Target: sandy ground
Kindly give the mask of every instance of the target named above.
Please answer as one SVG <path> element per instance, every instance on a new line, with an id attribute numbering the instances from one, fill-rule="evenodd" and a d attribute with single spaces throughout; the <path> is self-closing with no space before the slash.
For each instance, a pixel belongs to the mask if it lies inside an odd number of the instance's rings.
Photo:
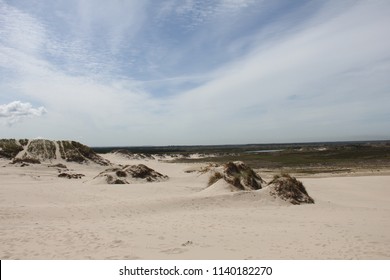
<path id="1" fill-rule="evenodd" d="M 274 199 L 260 191 L 236 193 L 227 192 L 223 189 L 205 190 L 208 178 L 195 172 L 191 173 L 184 172 L 193 168 L 194 164 L 163 163 L 156 160 L 128 161 L 116 155 L 105 155 L 111 162 L 126 164 L 143 163 L 161 173 L 168 175 L 170 179 L 165 182 L 124 185 L 104 185 L 94 183 L 91 179 L 106 167 L 64 163 L 75 172 L 85 174 L 83 179 L 65 179 L 57 177 L 58 170 L 45 164 L 20 167 L 11 165 L 5 160 L 0 160 L 0 259 L 390 259 L 390 176 L 364 176 L 316 178 L 301 178 L 308 192 L 317 202 L 313 205 L 292 206 Z"/>

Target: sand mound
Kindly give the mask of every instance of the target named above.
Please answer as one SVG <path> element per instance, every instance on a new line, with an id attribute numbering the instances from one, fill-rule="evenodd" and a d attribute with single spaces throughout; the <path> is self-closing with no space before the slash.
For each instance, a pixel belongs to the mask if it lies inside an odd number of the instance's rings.
<path id="1" fill-rule="evenodd" d="M 214 194 L 226 194 L 232 192 L 249 191 L 254 192 L 262 198 L 262 204 L 266 201 L 270 202 L 279 200 L 296 205 L 307 203 L 314 203 L 314 199 L 310 197 L 302 183 L 295 178 L 287 174 L 275 176 L 273 180 L 265 186 L 264 185 L 265 181 L 253 170 L 242 162 L 237 161 L 235 162 L 229 162 L 223 165 L 210 164 L 210 165 L 199 168 L 197 171 L 202 174 L 209 174 L 208 187 L 200 192 L 207 195 Z M 192 168 L 189 172 L 195 172 Z"/>
<path id="2" fill-rule="evenodd" d="M 24 139 L 19 140 L 11 139 L 0 139 L 0 157 L 4 157 L 8 159 L 27 161 L 36 161 L 43 162 L 47 161 L 51 162 L 55 160 L 64 160 L 69 162 L 86 163 L 92 162 L 101 165 L 106 166 L 110 164 L 109 162 L 98 155 L 90 148 L 76 141 L 54 141 L 42 139 L 36 139 L 32 140 Z"/>
<path id="3" fill-rule="evenodd" d="M 216 166 L 215 164 L 207 166 L 200 171 L 202 173 L 208 172 L 211 173 L 208 185 L 210 187 L 222 179 L 227 183 L 232 186 L 231 191 L 246 191 L 257 190 L 261 189 L 264 182 L 264 180 L 249 167 L 242 162 L 237 161 L 235 162 L 229 162 L 221 166 Z"/>
<path id="4" fill-rule="evenodd" d="M 276 175 L 272 181 L 268 185 L 269 190 L 271 195 L 278 197 L 293 204 L 314 203 L 314 201 L 308 194 L 305 188 L 302 183 L 295 178 L 287 174 L 283 174 L 281 175 Z"/>
<path id="5" fill-rule="evenodd" d="M 128 184 L 138 182 L 156 182 L 168 180 L 168 176 L 162 174 L 142 164 L 138 165 L 127 165 L 123 167 L 119 168 L 111 168 L 107 169 L 96 176 L 93 180 L 98 182 L 102 182 L 110 184 Z"/>

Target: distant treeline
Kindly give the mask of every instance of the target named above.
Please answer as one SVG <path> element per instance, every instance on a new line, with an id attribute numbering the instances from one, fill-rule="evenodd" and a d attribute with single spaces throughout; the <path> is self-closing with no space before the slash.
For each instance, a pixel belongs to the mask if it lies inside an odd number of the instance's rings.
<path id="1" fill-rule="evenodd" d="M 167 154 L 178 153 L 182 154 L 201 153 L 211 154 L 212 153 L 242 153 L 250 151 L 271 150 L 283 149 L 284 150 L 319 148 L 324 147 L 328 148 L 353 147 L 357 148 L 370 146 L 383 147 L 390 147 L 390 141 L 385 140 L 383 141 L 356 141 L 334 142 L 324 142 L 302 143 L 289 143 L 267 144 L 256 144 L 234 145 L 204 145 L 182 146 L 138 146 L 134 147 L 130 146 L 124 147 L 125 146 L 111 147 L 92 147 L 93 150 L 98 153 L 108 153 L 119 149 L 128 151 L 133 153 L 154 154 Z"/>

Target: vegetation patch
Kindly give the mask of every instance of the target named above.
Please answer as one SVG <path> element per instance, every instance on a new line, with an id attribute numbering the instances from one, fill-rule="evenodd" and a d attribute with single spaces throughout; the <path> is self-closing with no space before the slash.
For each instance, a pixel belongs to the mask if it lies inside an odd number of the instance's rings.
<path id="1" fill-rule="evenodd" d="M 89 161 L 95 162 L 100 165 L 106 166 L 110 164 L 109 162 L 98 155 L 90 148 L 87 146 L 75 141 L 57 141 L 59 147 L 59 151 L 62 158 L 67 161 L 70 162 L 85 163 Z"/>
<path id="2" fill-rule="evenodd" d="M 168 176 L 162 174 L 142 164 L 137 165 L 128 165 L 121 167 L 115 168 L 111 168 L 107 169 L 96 176 L 94 180 L 101 178 L 104 178 L 105 182 L 109 184 L 128 184 L 138 182 L 156 182 L 168 180 Z"/>
<path id="3" fill-rule="evenodd" d="M 224 165 L 224 180 L 230 184 L 241 190 L 257 190 L 262 188 L 264 181 L 260 176 L 244 163 L 240 161 L 230 162 Z"/>
<path id="4" fill-rule="evenodd" d="M 293 177 L 288 174 L 283 174 L 281 175 L 275 175 L 272 181 L 267 185 L 269 186 L 271 195 L 278 197 L 293 204 L 300 205 L 298 204 L 306 203 L 310 204 L 314 203 L 314 199 L 310 197 L 302 183 L 302 182 Z"/>
<path id="5" fill-rule="evenodd" d="M 57 142 L 59 149 L 60 154 L 62 159 L 66 159 L 66 156 L 63 144 L 63 141 L 57 141 Z"/>
<path id="6" fill-rule="evenodd" d="M 82 174 L 77 174 L 67 173 L 63 172 L 65 173 L 61 173 L 57 176 L 60 178 L 75 179 L 80 179 L 86 175 Z"/>
<path id="7" fill-rule="evenodd" d="M 223 176 L 221 172 L 215 172 L 209 177 L 208 186 L 214 185 L 213 184 L 215 183 L 221 179 L 223 178 Z"/>
<path id="8" fill-rule="evenodd" d="M 287 169 L 288 172 L 295 173 L 303 169 L 308 170 L 308 173 L 321 173 L 322 170 L 331 168 L 336 170 L 345 169 L 351 169 L 363 167 L 368 169 L 390 168 L 390 141 L 371 141 L 369 142 L 344 142 L 322 143 L 271 144 L 241 145 L 219 146 L 206 146 L 182 147 L 183 150 L 195 152 L 202 152 L 206 151 L 215 156 L 194 159 L 192 158 L 179 158 L 174 161 L 177 162 L 192 163 L 197 162 L 223 164 L 232 161 L 243 161 L 250 167 L 254 169 Z"/>
<path id="9" fill-rule="evenodd" d="M 24 158 L 14 158 L 11 162 L 11 164 L 27 164 L 25 163 L 32 164 L 41 164 L 40 160 L 33 158 L 26 157 Z"/>
<path id="10" fill-rule="evenodd" d="M 114 173 L 119 177 L 127 177 L 127 173 L 125 171 L 121 170 L 118 170 Z"/>
<path id="11" fill-rule="evenodd" d="M 27 145 L 29 141 L 28 139 L 20 139 L 19 142 L 22 146 L 27 146 Z"/>
<path id="12" fill-rule="evenodd" d="M 222 179 L 232 186 L 237 190 L 258 190 L 262 188 L 262 184 L 266 182 L 254 171 L 244 163 L 239 161 L 229 162 L 221 166 L 215 164 L 211 164 L 200 170 L 199 172 L 203 173 L 210 172 L 211 174 L 208 182 L 208 186 L 210 186 Z"/>
<path id="13" fill-rule="evenodd" d="M 11 159 L 17 156 L 19 152 L 23 151 L 23 147 L 14 139 L 0 139 L 0 157 L 5 157 L 3 158 Z"/>
<path id="14" fill-rule="evenodd" d="M 36 139 L 31 141 L 27 148 L 27 151 L 30 157 L 38 158 L 43 160 L 47 160 L 56 159 L 56 147 L 54 143 L 54 142 L 47 140 L 40 139 Z"/>

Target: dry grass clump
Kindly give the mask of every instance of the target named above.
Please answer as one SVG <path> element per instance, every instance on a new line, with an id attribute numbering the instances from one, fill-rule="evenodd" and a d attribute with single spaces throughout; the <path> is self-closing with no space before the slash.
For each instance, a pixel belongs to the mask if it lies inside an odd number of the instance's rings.
<path id="1" fill-rule="evenodd" d="M 249 167 L 242 162 L 237 161 L 235 162 L 229 162 L 221 166 L 211 164 L 203 168 L 200 172 L 203 173 L 207 172 L 211 172 L 209 179 L 208 186 L 212 185 L 221 179 L 223 179 L 229 184 L 233 186 L 235 190 L 244 190 L 248 191 L 261 189 L 264 182 L 262 178 L 254 171 Z"/>
<path id="2" fill-rule="evenodd" d="M 27 152 L 29 153 L 31 157 L 43 159 L 43 160 L 48 159 L 55 159 L 56 157 L 56 148 L 55 143 L 49 140 L 39 139 L 35 139 L 30 142 L 27 148 Z"/>
<path id="3" fill-rule="evenodd" d="M 199 169 L 198 172 L 202 174 L 212 171 L 216 168 L 220 166 L 219 165 L 215 163 L 210 163 L 206 166 L 204 166 Z"/>
<path id="4" fill-rule="evenodd" d="M 284 174 L 280 175 L 275 175 L 272 181 L 268 184 L 271 189 L 271 194 L 291 203 L 296 205 L 304 203 L 314 203 L 314 199 L 310 197 L 302 183 L 302 182 L 293 177 L 288 174 Z"/>
<path id="5" fill-rule="evenodd" d="M 27 139 L 19 139 L 19 143 L 23 146 L 26 146 L 28 144 L 29 140 Z"/>
<path id="6" fill-rule="evenodd" d="M 61 173 L 57 176 L 60 178 L 75 179 L 80 179 L 86 175 L 82 174 L 77 174 L 67 173 L 63 172 L 65 173 Z"/>
<path id="7" fill-rule="evenodd" d="M 104 174 L 105 179 L 108 184 L 128 184 L 128 183 L 125 179 L 121 179 L 117 178 L 113 175 L 109 174 Z"/>
<path id="8" fill-rule="evenodd" d="M 162 174 L 142 164 L 137 164 L 139 165 L 124 166 L 124 171 L 132 177 L 134 178 L 143 179 L 149 182 L 165 180 L 168 179 L 168 176 Z"/>
<path id="9" fill-rule="evenodd" d="M 27 157 L 25 158 L 14 158 L 11 162 L 11 164 L 18 164 L 16 163 L 24 164 L 28 163 L 29 164 L 41 164 L 41 163 L 38 159 Z"/>
<path id="10" fill-rule="evenodd" d="M 224 165 L 224 177 L 225 181 L 232 185 L 241 190 L 257 190 L 261 189 L 264 182 L 264 180 L 253 170 L 242 162 L 238 161 L 236 162 L 229 162 Z"/>
<path id="11" fill-rule="evenodd" d="M 74 141 L 70 142 L 71 141 L 58 141 L 61 143 L 59 143 L 61 148 L 60 149 L 61 156 L 67 161 L 71 162 L 75 162 L 82 163 L 87 161 L 86 157 L 83 156 L 79 151 L 73 144 Z"/>
<path id="12" fill-rule="evenodd" d="M 0 157 L 2 157 L 10 159 L 14 158 L 20 151 L 23 151 L 23 147 L 14 139 L 0 139 Z"/>
<path id="13" fill-rule="evenodd" d="M 121 170 L 118 170 L 115 172 L 118 177 L 127 177 L 127 173 L 125 171 Z"/>
<path id="14" fill-rule="evenodd" d="M 215 172 L 209 177 L 208 186 L 214 185 L 213 184 L 215 183 L 224 177 L 223 176 L 220 172 Z"/>

